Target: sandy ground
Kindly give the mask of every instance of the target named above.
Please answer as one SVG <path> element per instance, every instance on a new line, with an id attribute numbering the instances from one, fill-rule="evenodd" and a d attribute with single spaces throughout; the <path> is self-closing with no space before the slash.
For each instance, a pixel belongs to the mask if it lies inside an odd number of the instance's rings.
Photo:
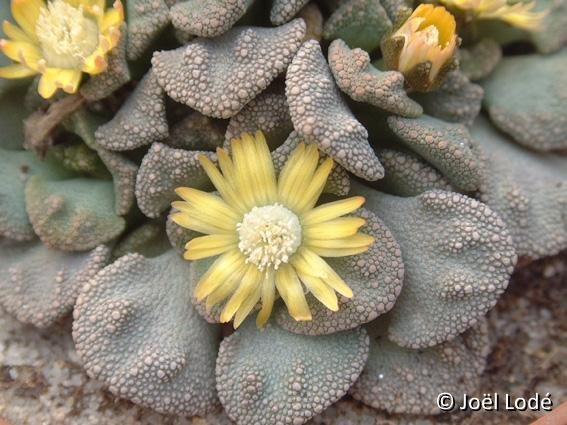
<path id="1" fill-rule="evenodd" d="M 2 418 L 11 425 L 119 425 L 141 424 L 164 425 L 229 425 L 228 419 L 221 413 L 204 418 L 184 418 L 163 416 L 114 397 L 98 383 L 87 378 L 82 370 L 70 336 L 70 320 L 44 332 L 20 324 L 4 313 L 0 311 L 0 425 L 4 425 Z M 527 396 L 550 393 L 556 407 L 567 400 L 567 252 L 559 256 L 533 263 L 516 273 L 507 291 L 489 317 L 493 333 L 493 348 L 479 393 L 493 392 L 508 393 L 517 396 Z M 435 418 L 394 416 L 378 412 L 346 398 L 312 421 L 315 425 L 466 424 L 527 424 L 538 418 L 540 413 L 480 412 L 469 415 L 447 415 Z"/>

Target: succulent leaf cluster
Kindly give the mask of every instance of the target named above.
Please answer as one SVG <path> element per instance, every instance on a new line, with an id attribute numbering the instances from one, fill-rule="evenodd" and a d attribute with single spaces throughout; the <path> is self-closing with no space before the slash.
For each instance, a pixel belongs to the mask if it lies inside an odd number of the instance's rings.
<path id="1" fill-rule="evenodd" d="M 414 12 L 404 0 L 265 1 L 240 0 L 127 0 L 115 45 L 105 52 L 105 70 L 87 78 L 73 94 L 38 97 L 38 80 L 0 80 L 0 305 L 22 322 L 46 329 L 73 313 L 73 340 L 88 375 L 103 382 L 114 395 L 170 415 L 204 415 L 220 407 L 237 424 L 303 424 L 347 394 L 370 406 L 393 413 L 438 414 L 434 398 L 441 390 L 461 395 L 476 390 L 491 345 L 485 316 L 505 290 L 519 259 L 534 260 L 567 249 L 567 175 L 566 16 L 565 3 L 536 0 L 528 11 L 542 14 L 538 26 L 515 28 L 503 21 L 451 19 L 450 12 Z M 365 205 L 346 216 L 374 241 L 363 253 L 326 259 L 331 268 L 352 291 L 352 298 L 338 294 L 336 312 L 324 306 L 315 290 L 303 292 L 311 320 L 296 320 L 288 313 L 290 293 L 275 298 L 272 316 L 262 328 L 248 317 L 236 331 L 220 324 L 223 309 L 194 295 L 196 287 L 216 259 L 184 260 L 187 243 L 202 234 L 179 225 L 176 188 L 186 187 L 218 195 L 203 163 L 224 168 L 234 138 L 263 131 L 278 176 L 300 148 L 319 153 L 317 165 L 335 163 L 321 189 L 324 202 L 337 202 L 348 196 L 365 197 Z M 449 37 L 444 54 L 418 50 L 439 38 Z M 522 40 L 523 54 L 509 55 L 509 44 Z M 96 15 L 99 0 L 83 0 Z M 401 56 L 416 54 L 407 59 L 411 69 L 399 66 Z M 408 24 L 417 40 L 399 29 Z M 2 16 L 9 19 L 10 9 L 0 4 Z M 260 303 L 250 305 L 250 312 L 261 309 Z"/>

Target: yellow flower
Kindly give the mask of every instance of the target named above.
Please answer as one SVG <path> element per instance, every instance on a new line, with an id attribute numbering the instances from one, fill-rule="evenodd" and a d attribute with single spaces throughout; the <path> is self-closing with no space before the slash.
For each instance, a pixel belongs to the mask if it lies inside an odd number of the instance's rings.
<path id="1" fill-rule="evenodd" d="M 452 58 L 457 44 L 456 25 L 454 17 L 443 6 L 434 6 L 430 4 L 421 4 L 416 8 L 408 19 L 392 34 L 391 39 L 403 41 L 403 48 L 400 42 L 397 51 L 393 54 L 384 53 L 387 64 L 390 68 L 398 70 L 403 74 L 410 85 L 417 90 L 428 90 L 433 86 L 443 67 Z M 419 65 L 426 66 L 420 70 Z"/>
<path id="2" fill-rule="evenodd" d="M 319 154 L 316 146 L 300 144 L 291 155 L 277 178 L 266 141 L 262 133 L 258 131 L 254 137 L 246 133 L 231 142 L 232 159 L 224 149 L 217 149 L 219 169 L 205 156 L 200 156 L 199 161 L 220 195 L 203 192 L 192 188 L 180 187 L 175 192 L 185 201 L 175 201 L 172 205 L 178 212 L 172 213 L 172 219 L 181 226 L 207 235 L 193 239 L 186 244 L 184 258 L 190 261 L 219 256 L 197 284 L 194 295 L 199 302 L 205 299 L 208 308 L 226 301 L 220 316 L 221 322 L 228 322 L 234 318 L 234 328 L 238 327 L 260 301 L 262 306 L 256 320 L 259 327 L 269 319 L 277 293 L 284 301 L 291 316 L 296 320 L 312 320 L 304 292 L 304 287 L 329 310 L 338 311 L 338 301 L 336 292 L 348 298 L 353 296 L 352 290 L 322 257 L 342 257 L 365 252 L 373 242 L 373 238 L 357 231 L 366 221 L 358 217 L 341 217 L 358 209 L 365 202 L 363 197 L 354 197 L 314 207 L 333 167 L 333 162 L 329 157 L 319 166 Z"/>
<path id="3" fill-rule="evenodd" d="M 28 77 L 37 74 L 41 74 L 38 90 L 42 97 L 49 98 L 60 88 L 68 93 L 75 93 L 79 86 L 83 72 L 93 75 L 103 72 L 107 67 L 106 54 L 116 46 L 120 38 L 120 27 L 124 20 L 124 14 L 121 2 L 117 0 L 112 8 L 105 12 L 105 0 L 49 0 L 47 4 L 42 0 L 12 0 L 11 5 L 12 15 L 18 25 L 3 21 L 3 32 L 10 38 L 0 40 L 0 48 L 4 54 L 17 63 L 0 68 L 0 77 L 11 79 Z"/>
<path id="4" fill-rule="evenodd" d="M 470 12 L 476 17 L 480 19 L 496 19 L 504 21 L 514 26 L 528 30 L 534 30 L 539 27 L 543 18 L 547 15 L 548 11 L 536 12 L 532 10 L 536 6 L 535 1 L 523 2 L 522 0 L 510 5 L 507 0 L 440 0 L 447 6 Z"/>

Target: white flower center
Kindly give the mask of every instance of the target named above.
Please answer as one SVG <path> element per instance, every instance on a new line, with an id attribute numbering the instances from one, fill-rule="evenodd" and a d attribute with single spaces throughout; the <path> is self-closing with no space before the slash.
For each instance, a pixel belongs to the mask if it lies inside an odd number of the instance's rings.
<path id="1" fill-rule="evenodd" d="M 277 203 L 271 206 L 255 207 L 245 215 L 241 223 L 236 224 L 239 235 L 239 248 L 246 257 L 246 262 L 255 264 L 261 272 L 266 268 L 272 267 L 277 270 L 282 263 L 287 263 L 300 245 L 302 238 L 302 230 L 298 217 L 288 209 Z"/>
<path id="2" fill-rule="evenodd" d="M 82 6 L 75 7 L 63 0 L 53 0 L 40 9 L 40 13 L 36 25 L 36 33 L 40 43 L 43 55 L 49 66 L 70 69 L 81 69 L 85 59 L 93 53 L 98 45 L 98 27 L 96 21 L 86 16 Z"/>
<path id="3" fill-rule="evenodd" d="M 434 46 L 439 45 L 439 32 L 436 26 L 434 25 L 429 25 L 429 26 L 422 30 L 423 36 L 424 34 L 426 44 L 430 46 Z"/>

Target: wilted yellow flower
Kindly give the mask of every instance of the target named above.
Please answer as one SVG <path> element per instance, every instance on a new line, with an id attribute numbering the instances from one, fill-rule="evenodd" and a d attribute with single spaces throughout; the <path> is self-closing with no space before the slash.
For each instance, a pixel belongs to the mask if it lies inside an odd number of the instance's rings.
<path id="1" fill-rule="evenodd" d="M 454 53 L 457 45 L 456 25 L 454 17 L 443 6 L 434 6 L 430 4 L 421 4 L 416 8 L 408 19 L 389 37 L 383 42 L 382 47 L 386 64 L 389 68 L 397 70 L 404 74 L 409 85 L 416 90 L 426 91 L 434 87 L 442 68 L 448 64 Z"/>
<path id="2" fill-rule="evenodd" d="M 547 11 L 537 12 L 533 11 L 535 5 L 535 1 L 525 2 L 521 1 L 511 4 L 506 0 L 440 0 L 448 6 L 469 12 L 479 19 L 496 19 L 504 21 L 519 28 L 530 30 L 537 29 L 540 25 L 543 18 L 547 15 Z"/>
<path id="3" fill-rule="evenodd" d="M 124 20 L 124 14 L 121 2 L 117 0 L 112 8 L 105 10 L 105 0 L 50 0 L 46 3 L 42 0 L 12 0 L 11 6 L 12 15 L 18 25 L 3 21 L 3 32 L 10 38 L 0 40 L 0 48 L 4 54 L 17 63 L 0 68 L 0 77 L 12 79 L 28 77 L 37 74 L 41 74 L 38 90 L 42 97 L 49 98 L 60 88 L 68 93 L 75 93 L 79 86 L 83 72 L 93 75 L 103 72 L 107 66 L 106 54 L 118 44 L 120 37 L 120 27 Z"/>
<path id="4" fill-rule="evenodd" d="M 291 316 L 297 320 L 311 320 L 311 314 L 304 292 L 304 287 L 332 312 L 339 310 L 336 292 L 348 298 L 353 296 L 352 290 L 322 257 L 343 257 L 365 252 L 373 242 L 373 238 L 357 231 L 366 221 L 358 217 L 341 217 L 358 209 L 365 201 L 360 196 L 315 206 L 333 167 L 333 160 L 327 159 L 319 166 L 319 154 L 316 146 L 300 144 L 291 155 L 277 178 L 267 144 L 262 133 L 258 132 L 255 137 L 245 134 L 232 141 L 232 159 L 224 149 L 217 149 L 220 171 L 207 157 L 202 156 L 198 159 L 221 196 L 185 187 L 177 188 L 176 193 L 185 200 L 171 204 L 178 212 L 172 214 L 172 220 L 181 226 L 208 235 L 193 239 L 186 244 L 185 259 L 193 260 L 219 256 L 197 284 L 194 295 L 200 301 L 206 299 L 207 308 L 226 301 L 220 318 L 223 323 L 234 319 L 234 328 L 238 327 L 260 301 L 261 309 L 257 317 L 258 326 L 265 324 L 271 314 L 277 291 L 284 301 Z"/>

